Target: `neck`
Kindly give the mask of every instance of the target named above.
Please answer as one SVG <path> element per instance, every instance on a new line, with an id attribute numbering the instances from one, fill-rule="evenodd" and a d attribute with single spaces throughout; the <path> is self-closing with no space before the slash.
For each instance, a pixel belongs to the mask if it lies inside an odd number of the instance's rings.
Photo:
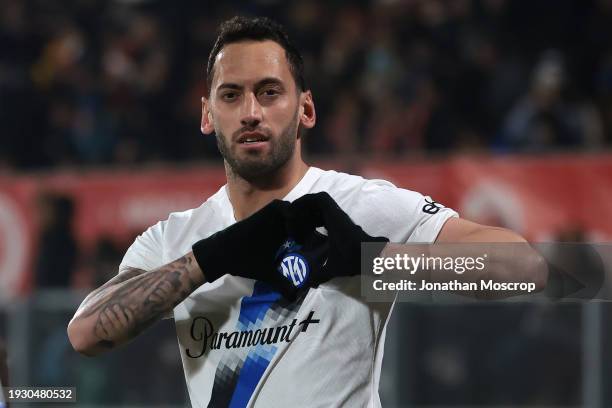
<path id="1" fill-rule="evenodd" d="M 244 219 L 251 215 L 275 199 L 282 199 L 296 186 L 308 170 L 308 165 L 303 162 L 301 158 L 290 159 L 285 165 L 272 174 L 261 178 L 260 180 L 252 180 L 248 181 L 233 172 L 229 165 L 225 161 L 225 167 L 227 179 L 227 187 L 229 198 L 234 210 L 234 215 L 237 221 Z"/>

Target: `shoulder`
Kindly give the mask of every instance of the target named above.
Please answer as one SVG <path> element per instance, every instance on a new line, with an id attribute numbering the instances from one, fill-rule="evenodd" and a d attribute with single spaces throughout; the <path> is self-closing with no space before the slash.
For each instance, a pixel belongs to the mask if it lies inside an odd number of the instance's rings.
<path id="1" fill-rule="evenodd" d="M 121 265 L 147 270 L 153 269 L 185 254 L 190 248 L 193 243 L 199 239 L 204 238 L 223 228 L 222 206 L 219 192 L 212 196 L 197 208 L 170 213 L 167 219 L 160 221 L 146 229 L 142 234 L 137 237 L 126 253 Z"/>
<path id="2" fill-rule="evenodd" d="M 313 187 L 317 189 L 325 188 L 338 195 L 347 195 L 359 193 L 362 190 L 381 188 L 398 188 L 387 180 L 379 179 L 368 179 L 361 176 L 332 170 L 328 170 L 316 169 L 319 175 Z"/>
<path id="3" fill-rule="evenodd" d="M 223 219 L 222 212 L 227 209 L 222 206 L 223 198 L 222 194 L 225 194 L 224 187 L 196 208 L 173 212 L 169 214 L 167 219 L 161 220 L 155 224 L 147 228 L 136 240 L 136 242 L 142 242 L 155 243 L 160 246 L 171 244 L 178 239 L 182 239 L 193 234 L 195 230 L 200 234 L 210 235 L 215 232 L 216 225 Z M 211 229 L 209 234 L 205 229 Z"/>
<path id="4" fill-rule="evenodd" d="M 436 202 L 430 197 L 415 191 L 398 187 L 386 180 L 380 179 L 367 179 L 360 176 L 334 171 L 322 171 L 311 192 L 327 191 L 343 210 L 370 235 L 387 237 L 393 242 L 430 242 L 434 240 L 442 225 L 448 217 L 457 216 L 456 212 Z"/>
<path id="5" fill-rule="evenodd" d="M 338 203 L 346 211 L 353 211 L 352 207 L 368 207 L 378 204 L 383 204 L 385 207 L 398 205 L 405 206 L 406 202 L 411 202 L 416 206 L 421 200 L 423 195 L 417 192 L 397 187 L 392 183 L 383 179 L 368 179 L 361 176 L 330 170 L 327 171 L 321 170 L 321 175 L 313 188 L 319 191 L 327 191 Z"/>
<path id="6" fill-rule="evenodd" d="M 213 220 L 221 218 L 223 212 L 229 210 L 224 205 L 225 185 L 222 188 L 210 197 L 199 206 L 195 208 L 170 213 L 167 219 L 159 222 L 150 228 L 158 229 L 161 232 L 165 232 L 184 228 L 190 225 L 197 224 L 206 224 Z"/>

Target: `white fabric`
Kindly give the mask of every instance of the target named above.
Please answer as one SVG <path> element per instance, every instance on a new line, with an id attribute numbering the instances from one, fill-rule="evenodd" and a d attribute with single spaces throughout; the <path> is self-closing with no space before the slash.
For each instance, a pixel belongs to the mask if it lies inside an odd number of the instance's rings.
<path id="1" fill-rule="evenodd" d="M 277 407 L 380 406 L 378 387 L 383 354 L 385 329 L 392 307 L 389 303 L 366 303 L 360 299 L 360 281 L 358 277 L 338 278 L 309 291 L 301 301 L 290 305 L 263 284 L 249 279 L 226 275 L 211 284 L 204 284 L 174 309 L 177 335 L 192 407 L 222 406 Z M 443 207 L 434 214 L 423 211 L 429 198 L 415 192 L 398 188 L 384 180 L 367 180 L 357 176 L 311 167 L 303 178 L 284 199 L 291 202 L 304 194 L 327 191 L 345 212 L 371 236 L 386 236 L 392 242 L 434 242 L 446 219 L 458 215 L 454 210 Z M 233 224 L 235 220 L 226 189 L 222 188 L 198 208 L 170 215 L 168 219 L 158 223 L 139 236 L 127 252 L 120 268 L 131 267 L 150 270 L 175 260 L 189 251 L 193 243 Z M 240 255 L 240 247 L 227 248 L 227 262 Z M 299 325 L 310 316 L 315 323 Z"/>

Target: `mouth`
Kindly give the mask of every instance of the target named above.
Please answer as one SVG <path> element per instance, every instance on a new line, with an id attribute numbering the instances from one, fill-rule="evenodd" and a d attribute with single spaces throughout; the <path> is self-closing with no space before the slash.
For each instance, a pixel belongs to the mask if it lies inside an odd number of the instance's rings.
<path id="1" fill-rule="evenodd" d="M 261 133 L 257 132 L 243 132 L 240 137 L 238 139 L 236 143 L 249 145 L 250 144 L 255 144 L 269 141 L 269 137 Z"/>

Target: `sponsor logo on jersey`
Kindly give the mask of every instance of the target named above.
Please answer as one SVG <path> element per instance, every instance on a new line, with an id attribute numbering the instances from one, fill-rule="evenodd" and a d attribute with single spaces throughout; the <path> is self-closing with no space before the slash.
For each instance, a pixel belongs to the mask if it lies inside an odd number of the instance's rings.
<path id="1" fill-rule="evenodd" d="M 432 199 L 425 198 L 426 204 L 423 206 L 422 211 L 429 214 L 436 214 L 442 207 L 442 205 L 436 202 Z"/>
<path id="2" fill-rule="evenodd" d="M 198 348 L 186 348 L 186 354 L 191 358 L 198 358 L 205 354 L 207 350 L 230 349 L 248 347 L 255 347 L 259 345 L 273 344 L 285 342 L 289 343 L 293 338 L 292 334 L 299 332 L 306 332 L 311 325 L 318 324 L 320 320 L 314 318 L 315 311 L 312 309 L 308 316 L 303 320 L 298 323 L 298 319 L 293 319 L 290 324 L 273 327 L 265 327 L 254 330 L 246 330 L 226 332 L 219 332 L 215 331 L 214 325 L 208 318 L 201 316 L 195 317 L 192 322 L 190 333 L 192 341 L 199 343 Z"/>

